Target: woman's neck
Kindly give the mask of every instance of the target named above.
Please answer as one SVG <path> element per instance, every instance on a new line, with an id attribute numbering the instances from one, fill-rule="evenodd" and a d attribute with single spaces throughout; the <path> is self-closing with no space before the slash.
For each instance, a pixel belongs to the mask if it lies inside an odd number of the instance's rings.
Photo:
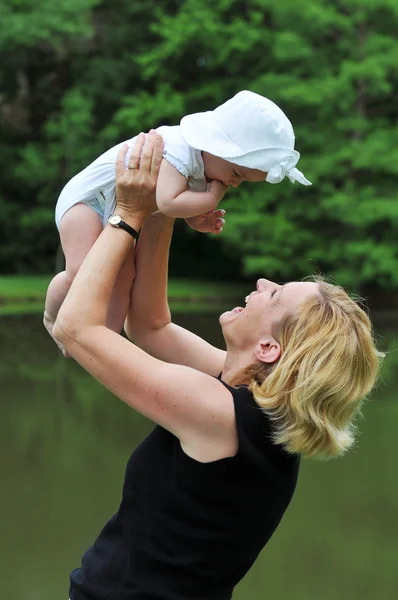
<path id="1" fill-rule="evenodd" d="M 222 374 L 222 378 L 224 382 L 233 385 L 238 379 L 240 384 L 246 384 L 244 373 L 246 369 L 256 361 L 252 351 L 248 352 L 238 351 L 233 351 L 228 349 L 226 358 Z"/>

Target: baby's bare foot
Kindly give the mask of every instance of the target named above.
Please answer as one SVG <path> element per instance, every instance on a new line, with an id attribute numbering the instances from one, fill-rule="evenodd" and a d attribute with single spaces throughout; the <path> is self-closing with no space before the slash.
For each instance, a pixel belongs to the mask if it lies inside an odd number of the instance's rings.
<path id="1" fill-rule="evenodd" d="M 54 325 L 54 321 L 50 318 L 48 314 L 45 311 L 43 318 L 43 323 L 50 335 L 54 340 L 56 344 L 59 348 L 64 356 L 65 357 L 69 357 L 70 355 L 69 354 L 61 343 L 53 337 L 52 330 Z"/>

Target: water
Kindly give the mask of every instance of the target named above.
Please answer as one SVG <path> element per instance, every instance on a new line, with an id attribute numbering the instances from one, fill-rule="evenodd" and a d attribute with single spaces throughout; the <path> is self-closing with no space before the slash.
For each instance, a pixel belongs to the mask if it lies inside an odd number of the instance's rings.
<path id="1" fill-rule="evenodd" d="M 0 556 L 0 597 L 9 600 L 67 600 L 69 571 L 79 564 L 82 553 L 90 545 L 104 523 L 116 510 L 120 497 L 125 464 L 131 451 L 151 429 L 152 425 L 103 389 L 72 361 L 63 359 L 42 327 L 39 316 L 0 318 L 0 382 L 2 429 L 0 441 L 2 474 Z M 398 594 L 397 546 L 398 528 L 397 432 L 398 422 L 397 384 L 398 380 L 398 352 L 393 352 L 387 358 L 383 372 L 384 381 L 366 408 L 358 450 L 347 457 L 330 463 L 303 462 L 297 492 L 279 528 L 249 574 L 236 590 L 233 600 L 395 600 Z M 216 315 L 181 315 L 175 320 L 216 344 L 222 344 Z M 378 333 L 387 332 L 380 342 L 383 348 L 397 349 L 398 323 L 387 320 L 378 327 Z M 247 510 L 256 510 L 261 520 L 261 506 L 250 506 Z"/>

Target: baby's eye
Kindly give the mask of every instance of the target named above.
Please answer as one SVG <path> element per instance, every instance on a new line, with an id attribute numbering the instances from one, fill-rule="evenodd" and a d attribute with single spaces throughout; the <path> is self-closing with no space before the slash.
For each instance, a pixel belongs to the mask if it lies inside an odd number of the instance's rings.
<path id="1" fill-rule="evenodd" d="M 270 297 L 271 299 L 275 294 L 277 291 L 277 289 L 275 289 L 271 292 Z"/>
<path id="2" fill-rule="evenodd" d="M 233 171 L 233 175 L 236 177 L 240 177 L 240 176 L 234 169 Z"/>

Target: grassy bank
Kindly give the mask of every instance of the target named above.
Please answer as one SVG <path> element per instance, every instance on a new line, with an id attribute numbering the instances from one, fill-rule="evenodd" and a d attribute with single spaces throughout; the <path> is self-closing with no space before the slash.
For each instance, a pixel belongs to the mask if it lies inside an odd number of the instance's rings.
<path id="1" fill-rule="evenodd" d="M 225 282 L 178 279 L 171 279 L 169 283 L 169 297 L 171 308 L 176 311 L 189 310 L 210 310 L 243 298 L 250 291 L 247 285 L 239 283 L 230 284 Z M 0 315 L 19 313 L 38 312 L 42 310 L 48 284 L 51 279 L 51 275 L 39 275 L 37 276 L 0 276 Z"/>
<path id="2" fill-rule="evenodd" d="M 46 292 L 51 276 L 47 275 L 43 275 L 33 276 L 30 275 L 26 276 L 0 276 L 0 303 L 2 304 L 19 301 L 26 301 L 32 299 L 42 300 L 45 296 Z"/>

